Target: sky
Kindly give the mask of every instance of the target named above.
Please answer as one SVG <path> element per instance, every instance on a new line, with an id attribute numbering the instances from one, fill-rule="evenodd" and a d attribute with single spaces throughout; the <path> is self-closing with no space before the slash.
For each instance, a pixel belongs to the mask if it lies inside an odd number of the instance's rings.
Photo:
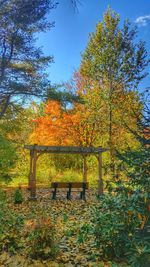
<path id="1" fill-rule="evenodd" d="M 48 74 L 52 84 L 66 82 L 70 80 L 73 74 L 73 72 L 79 68 L 81 60 L 81 55 L 87 45 L 90 33 L 95 31 L 97 23 L 103 19 L 103 15 L 109 6 L 113 9 L 120 14 L 121 24 L 127 18 L 134 24 L 138 25 L 138 38 L 144 40 L 146 43 L 146 47 L 149 54 L 150 54 L 150 0 L 79 0 L 81 4 L 78 4 L 78 12 L 74 10 L 71 4 L 71 0 L 58 0 L 59 4 L 55 10 L 54 8 L 48 16 L 48 21 L 55 21 L 55 27 L 51 28 L 48 32 L 39 34 L 38 37 L 37 44 L 43 47 L 44 55 L 50 55 L 54 57 L 54 63 L 52 63 L 48 69 Z M 150 86 L 149 82 L 149 78 L 148 76 L 142 84 L 143 87 Z"/>

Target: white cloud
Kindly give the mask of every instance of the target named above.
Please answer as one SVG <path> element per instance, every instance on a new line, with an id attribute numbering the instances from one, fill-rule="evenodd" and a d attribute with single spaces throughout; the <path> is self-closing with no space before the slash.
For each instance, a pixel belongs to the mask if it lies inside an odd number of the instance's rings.
<path id="1" fill-rule="evenodd" d="M 144 15 L 146 16 L 141 16 L 136 19 L 135 22 L 136 23 L 140 25 L 141 26 L 146 26 L 147 25 L 149 20 L 150 20 L 150 15 Z"/>

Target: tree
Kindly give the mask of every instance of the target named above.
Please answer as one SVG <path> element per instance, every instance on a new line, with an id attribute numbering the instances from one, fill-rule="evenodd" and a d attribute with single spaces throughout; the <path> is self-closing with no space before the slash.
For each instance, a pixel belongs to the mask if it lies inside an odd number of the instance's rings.
<path id="1" fill-rule="evenodd" d="M 71 0 L 71 2 L 75 11 L 77 10 L 78 12 L 78 5 L 81 5 L 82 1 L 76 0 Z"/>
<path id="2" fill-rule="evenodd" d="M 88 110 L 84 104 L 74 103 L 73 107 L 69 109 L 65 109 L 62 107 L 60 102 L 50 100 L 45 106 L 43 113 L 34 120 L 35 128 L 31 135 L 32 142 L 42 145 L 64 145 L 87 146 L 93 146 L 99 130 L 98 123 L 96 124 L 91 118 L 90 110 Z"/>
<path id="3" fill-rule="evenodd" d="M 0 48 L 0 118 L 5 114 L 7 108 L 13 100 L 14 98 L 25 95 L 27 96 L 31 95 L 40 96 L 46 88 L 44 70 L 48 63 L 52 61 L 52 57 L 45 57 L 42 52 L 41 48 L 37 48 L 35 45 L 37 33 L 48 29 L 53 26 L 53 23 L 49 23 L 46 19 L 46 14 L 54 8 L 55 6 L 51 0 L 19 0 L 0 0 Z"/>
<path id="4" fill-rule="evenodd" d="M 35 126 L 30 138 L 31 141 L 38 144 L 49 145 L 57 145 L 61 144 L 62 141 L 64 136 L 63 135 L 63 130 L 61 126 L 61 122 L 62 112 L 61 105 L 59 102 L 50 100 L 46 105 L 45 103 L 44 107 L 43 112 L 40 117 L 38 114 L 37 116 L 33 121 L 33 123 Z M 60 133 L 61 131 L 61 135 Z"/>
<path id="5" fill-rule="evenodd" d="M 143 108 L 141 116 L 138 116 L 137 121 L 138 119 L 138 126 L 137 130 L 133 129 L 132 124 L 131 126 L 127 126 L 131 133 L 138 141 L 140 145 L 138 148 L 133 150 L 129 149 L 124 153 L 119 153 L 118 151 L 118 156 L 123 162 L 125 167 L 125 171 L 129 179 L 129 183 L 134 189 L 138 189 L 143 191 L 145 195 L 144 196 L 147 200 L 148 204 L 150 204 L 150 169 L 149 165 L 150 159 L 150 108 L 144 100 L 143 104 Z M 134 115 L 137 116 L 137 114 Z"/>
<path id="6" fill-rule="evenodd" d="M 77 94 L 77 92 L 66 90 L 66 84 L 58 84 L 47 88 L 47 91 L 45 99 L 47 101 L 52 100 L 56 101 L 61 102 L 62 105 L 65 106 L 68 104 L 73 104 L 74 102 L 79 103 L 83 103 L 83 99 Z"/>
<path id="7" fill-rule="evenodd" d="M 89 77 L 82 76 L 80 72 L 75 72 L 73 78 L 72 84 L 69 84 L 68 89 L 73 88 L 83 101 L 84 105 L 81 105 L 82 109 L 82 113 L 80 108 L 76 109 L 76 112 L 80 113 L 80 124 L 84 124 L 84 128 L 88 133 L 88 140 L 90 140 L 90 145 L 97 146 L 108 147 L 108 141 L 109 135 L 108 131 L 109 123 L 109 107 L 107 99 L 108 92 L 107 88 L 101 87 L 98 82 L 88 78 Z M 130 92 L 126 91 L 118 90 L 117 94 L 113 101 L 113 105 L 116 107 L 113 113 L 113 128 L 112 126 L 113 134 L 113 138 L 112 143 L 114 151 L 115 150 L 123 151 L 130 146 L 131 149 L 138 146 L 138 142 L 132 135 L 130 131 L 125 126 L 125 124 L 132 124 L 133 129 L 137 129 L 137 118 L 135 118 L 134 113 L 140 113 L 141 107 L 138 96 L 135 92 L 131 91 Z M 105 168 L 106 174 L 109 170 L 109 159 L 108 154 L 105 158 L 103 167 Z M 118 172 L 117 168 L 119 167 L 117 158 L 115 156 L 115 166 L 116 172 Z M 84 115 L 87 114 L 87 116 Z"/>
<path id="8" fill-rule="evenodd" d="M 119 100 L 116 104 L 116 96 L 121 93 L 124 94 L 129 90 L 137 88 L 142 79 L 147 75 L 144 71 L 149 62 L 147 59 L 147 53 L 143 42 L 136 43 L 135 38 L 137 33 L 136 28 L 131 27 L 130 23 L 126 21 L 121 29 L 119 25 L 120 21 L 119 15 L 117 14 L 109 8 L 105 13 L 103 21 L 99 23 L 96 28 L 96 32 L 91 34 L 90 37 L 89 42 L 84 53 L 83 53 L 81 65 L 80 70 L 82 76 L 92 80 L 96 81 L 100 89 L 100 93 L 107 104 L 108 108 L 109 123 L 108 128 L 109 138 L 108 143 L 110 150 L 110 167 L 114 173 L 114 149 L 113 145 L 114 131 L 113 127 L 114 123 L 114 114 L 119 107 L 120 110 Z"/>

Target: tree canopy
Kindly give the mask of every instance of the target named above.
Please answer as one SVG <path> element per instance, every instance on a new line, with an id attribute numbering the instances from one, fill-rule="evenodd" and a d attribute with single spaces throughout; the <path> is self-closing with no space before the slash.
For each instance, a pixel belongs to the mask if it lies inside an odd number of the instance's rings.
<path id="1" fill-rule="evenodd" d="M 36 46 L 36 34 L 46 30 L 53 26 L 53 23 L 49 23 L 46 18 L 46 14 L 52 10 L 55 6 L 51 0 L 40 0 L 34 1 L 30 0 L 23 1 L 13 0 L 7 0 L 5 1 L 1 0 L 0 3 L 1 8 L 0 13 L 0 116 L 3 116 L 8 106 L 16 96 L 17 98 L 21 95 L 33 95 L 38 96 L 43 94 L 46 86 L 46 81 L 44 72 L 45 66 L 52 61 L 52 56 L 46 57 L 44 56 L 41 49 Z"/>

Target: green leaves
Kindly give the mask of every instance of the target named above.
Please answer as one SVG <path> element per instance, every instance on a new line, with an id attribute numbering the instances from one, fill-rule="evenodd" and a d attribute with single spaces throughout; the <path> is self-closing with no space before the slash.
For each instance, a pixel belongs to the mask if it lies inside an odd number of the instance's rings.
<path id="1" fill-rule="evenodd" d="M 3 200 L 3 202 L 0 202 L 0 252 L 5 251 L 9 252 L 14 253 L 21 248 L 23 244 L 21 234 L 21 232 L 23 228 L 24 222 L 23 223 L 23 218 L 21 215 L 17 215 L 12 212 L 9 208 L 6 202 L 6 201 Z"/>
<path id="2" fill-rule="evenodd" d="M 50 28 L 53 24 L 49 23 L 46 19 L 46 14 L 55 7 L 55 4 L 50 0 L 25 1 L 9 0 L 4 1 L 0 0 L 0 4 L 1 8 L 0 17 L 0 63 L 0 112 L 0 118 L 4 115 L 8 106 L 13 102 L 14 98 L 19 95 L 22 97 L 24 95 L 28 96 L 33 95 L 40 96 L 45 93 L 47 84 L 48 84 L 45 72 L 45 67 L 52 62 L 52 57 L 47 57 L 43 55 L 41 48 L 37 48 L 35 42 L 35 34 Z"/>
<path id="3" fill-rule="evenodd" d="M 112 91 L 116 90 L 116 85 L 120 85 L 124 89 L 132 89 L 138 86 L 139 82 L 148 74 L 144 72 L 149 63 L 149 59 L 147 59 L 147 53 L 144 42 L 140 42 L 136 43 L 136 39 L 137 31 L 135 27 L 133 27 L 129 21 L 125 21 L 122 29 L 120 26 L 120 18 L 118 14 L 114 11 L 109 8 L 104 15 L 102 22 L 98 23 L 97 27 L 95 32 L 90 35 L 89 42 L 87 46 L 85 51 L 82 56 L 82 60 L 80 69 L 83 76 L 87 77 L 102 83 L 103 85 L 108 82 L 108 83 L 112 83 Z"/>
<path id="4" fill-rule="evenodd" d="M 55 229 L 55 228 L 50 219 L 48 216 L 44 215 L 44 216 L 37 218 L 39 219 L 34 220 L 29 230 L 28 239 L 29 255 L 33 258 L 37 259 L 38 258 L 46 259 L 49 258 L 55 258 L 56 255 L 58 251 L 58 247 L 56 246 Z"/>
<path id="5" fill-rule="evenodd" d="M 103 140 L 105 140 L 106 145 L 110 150 L 110 164 L 111 176 L 113 176 L 115 171 L 114 171 L 117 166 L 115 154 L 116 149 L 121 150 L 126 149 L 128 142 L 131 147 L 138 146 L 138 144 L 128 131 L 126 125 L 132 125 L 132 129 L 136 131 L 137 123 L 137 118 L 142 108 L 138 98 L 134 90 L 135 88 L 137 89 L 139 84 L 146 75 L 145 70 L 149 63 L 149 59 L 147 59 L 147 52 L 145 48 L 145 43 L 136 41 L 137 31 L 135 27 L 134 27 L 126 20 L 122 27 L 120 24 L 120 16 L 115 12 L 109 8 L 104 15 L 103 19 L 97 26 L 95 32 L 91 34 L 86 48 L 83 54 L 80 68 L 80 72 L 83 78 L 89 80 L 91 95 L 92 99 L 93 88 L 96 82 L 99 90 L 99 95 L 97 99 L 101 104 L 102 110 L 99 110 L 99 117 L 103 118 L 104 129 Z"/>
<path id="6" fill-rule="evenodd" d="M 1 182 L 3 179 L 6 183 L 7 182 L 11 179 L 10 171 L 13 166 L 15 162 L 16 156 L 15 152 L 15 148 L 14 144 L 10 141 L 8 140 L 0 134 L 0 176 Z"/>
<path id="7" fill-rule="evenodd" d="M 95 208 L 94 213 L 93 211 L 94 218 L 93 220 L 95 232 L 94 233 L 96 238 L 97 246 L 99 246 L 102 250 L 103 256 L 107 258 L 124 257 L 124 247 L 126 243 L 128 238 L 128 234 L 130 233 L 129 228 L 127 232 L 126 229 L 126 219 L 122 212 L 119 212 L 118 208 L 118 203 L 116 203 L 117 199 L 112 198 L 112 200 L 106 197 L 102 202 L 101 205 L 103 209 L 103 203 L 104 205 L 104 210 L 99 211 L 99 207 Z M 106 198 L 106 203 L 105 204 L 105 200 Z"/>
<path id="8" fill-rule="evenodd" d="M 21 190 L 21 188 L 20 188 L 16 189 L 16 190 L 14 194 L 14 204 L 21 204 L 23 202 L 23 198 Z"/>

